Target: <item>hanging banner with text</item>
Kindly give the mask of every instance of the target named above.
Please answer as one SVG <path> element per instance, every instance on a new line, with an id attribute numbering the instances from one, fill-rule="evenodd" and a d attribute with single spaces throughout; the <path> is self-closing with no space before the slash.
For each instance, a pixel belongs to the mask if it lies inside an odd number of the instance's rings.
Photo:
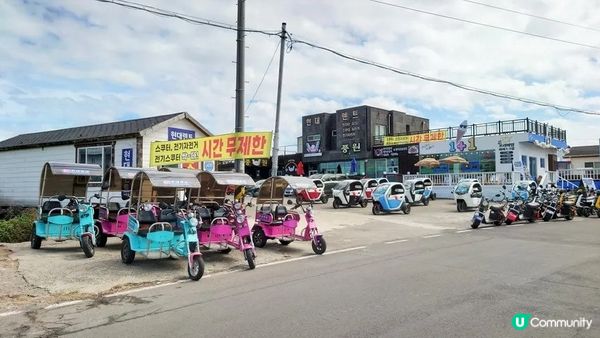
<path id="1" fill-rule="evenodd" d="M 447 138 L 447 131 L 443 130 L 438 131 L 411 135 L 393 136 L 384 136 L 384 146 L 405 144 L 426 142 L 437 141 L 443 140 Z"/>
<path id="2" fill-rule="evenodd" d="M 176 164 L 188 162 L 241 159 L 252 158 L 269 158 L 271 154 L 272 132 L 241 132 L 208 137 L 168 141 L 157 141 L 151 143 L 150 156 L 150 166 L 156 166 Z"/>

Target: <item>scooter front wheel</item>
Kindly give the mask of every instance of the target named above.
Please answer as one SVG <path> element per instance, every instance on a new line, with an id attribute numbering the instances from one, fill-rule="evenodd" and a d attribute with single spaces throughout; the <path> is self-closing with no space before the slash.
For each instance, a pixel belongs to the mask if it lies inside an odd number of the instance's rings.
<path id="1" fill-rule="evenodd" d="M 198 281 L 202 276 L 204 272 L 205 266 L 202 256 L 198 255 L 197 255 L 193 257 L 191 267 L 188 262 L 188 274 L 191 280 Z"/>
<path id="2" fill-rule="evenodd" d="M 81 243 L 81 246 L 83 250 L 86 257 L 89 258 L 93 257 L 95 253 L 95 250 L 93 245 L 91 236 L 84 236 L 80 239 Z"/>
<path id="3" fill-rule="evenodd" d="M 368 204 L 368 201 L 365 199 L 364 199 L 360 202 L 360 206 L 363 208 L 366 208 Z"/>
<path id="4" fill-rule="evenodd" d="M 474 220 L 471 225 L 472 230 L 473 229 L 477 229 L 481 223 L 481 221 L 479 220 Z"/>
<path id="5" fill-rule="evenodd" d="M 327 246 L 326 242 L 322 235 L 321 237 L 321 235 L 318 236 L 312 240 L 312 248 L 316 255 L 317 254 L 322 255 L 326 250 Z"/>
<path id="6" fill-rule="evenodd" d="M 253 249 L 245 249 L 244 251 L 244 255 L 247 262 L 250 270 L 251 270 L 255 268 L 254 256 L 252 250 Z"/>

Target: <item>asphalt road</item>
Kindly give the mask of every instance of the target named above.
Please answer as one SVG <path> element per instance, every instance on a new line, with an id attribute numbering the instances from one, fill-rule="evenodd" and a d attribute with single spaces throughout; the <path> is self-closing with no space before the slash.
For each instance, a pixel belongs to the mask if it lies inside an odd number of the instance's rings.
<path id="1" fill-rule="evenodd" d="M 474 230 L 449 230 L 435 235 L 399 238 L 322 256 L 308 256 L 289 262 L 278 262 L 262 266 L 252 271 L 240 271 L 213 275 L 196 282 L 183 282 L 53 309 L 33 311 L 24 314 L 0 318 L 2 335 L 97 337 L 353 337 L 504 337 L 600 337 L 600 218 L 485 228 Z M 527 328 L 523 331 L 514 330 L 510 321 L 515 313 L 530 313 L 541 319 L 577 319 L 584 317 L 593 321 L 590 330 L 570 328 Z"/>

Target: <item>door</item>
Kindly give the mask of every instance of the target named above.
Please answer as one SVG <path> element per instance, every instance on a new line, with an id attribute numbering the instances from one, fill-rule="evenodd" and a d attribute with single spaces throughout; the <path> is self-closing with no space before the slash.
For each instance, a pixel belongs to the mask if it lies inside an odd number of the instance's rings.
<path id="1" fill-rule="evenodd" d="M 537 158 L 535 157 L 529 157 L 529 172 L 531 176 L 531 177 L 534 181 L 537 177 Z"/>
<path id="2" fill-rule="evenodd" d="M 404 199 L 404 190 L 402 186 L 402 185 L 397 184 L 399 185 L 393 185 L 390 190 L 390 194 L 388 198 L 388 202 L 390 209 L 398 209 Z"/>

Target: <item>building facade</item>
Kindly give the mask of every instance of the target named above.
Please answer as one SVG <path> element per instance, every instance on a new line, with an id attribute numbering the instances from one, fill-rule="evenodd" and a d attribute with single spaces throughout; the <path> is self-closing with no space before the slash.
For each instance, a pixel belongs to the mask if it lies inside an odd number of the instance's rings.
<path id="1" fill-rule="evenodd" d="M 465 159 L 469 163 L 461 164 L 441 164 L 437 167 L 431 168 L 418 168 L 413 166 L 409 172 L 402 171 L 403 174 L 415 174 L 417 171 L 422 174 L 469 173 L 504 172 L 520 172 L 531 178 L 543 176 L 547 171 L 557 171 L 557 153 L 567 148 L 566 134 L 564 130 L 526 118 L 526 119 L 503 121 L 468 125 L 465 135 L 458 141 L 457 136 L 458 128 L 454 127 L 431 130 L 430 134 L 438 135 L 435 140 L 421 141 L 418 145 L 418 155 L 416 159 L 430 158 L 441 159 L 456 155 Z M 404 160 L 400 155 L 399 160 Z"/>
<path id="2" fill-rule="evenodd" d="M 597 145 L 592 145 L 590 146 L 574 146 L 569 148 L 569 152 L 563 157 L 569 164 L 567 169 L 600 169 L 600 147 Z"/>
<path id="3" fill-rule="evenodd" d="M 303 116 L 302 137 L 302 157 L 306 173 L 351 173 L 352 160 L 355 159 L 356 164 L 355 173 L 364 174 L 368 176 L 379 176 L 386 172 L 398 171 L 398 164 L 397 160 L 374 156 L 373 150 L 374 142 L 386 135 L 401 133 L 429 130 L 429 119 L 409 115 L 403 112 L 378 108 L 364 105 L 356 107 L 346 108 L 338 110 L 334 113 L 322 113 Z"/>
<path id="4" fill-rule="evenodd" d="M 19 135 L 0 142 L 0 206 L 35 206 L 38 198 L 41 171 L 45 162 L 51 161 L 58 162 L 99 164 L 105 170 L 112 166 L 137 167 L 149 167 L 151 142 L 208 136 L 213 135 L 188 113 L 171 114 L 132 120 Z M 91 177 L 90 186 L 97 189 L 100 185 L 102 177 Z"/>

